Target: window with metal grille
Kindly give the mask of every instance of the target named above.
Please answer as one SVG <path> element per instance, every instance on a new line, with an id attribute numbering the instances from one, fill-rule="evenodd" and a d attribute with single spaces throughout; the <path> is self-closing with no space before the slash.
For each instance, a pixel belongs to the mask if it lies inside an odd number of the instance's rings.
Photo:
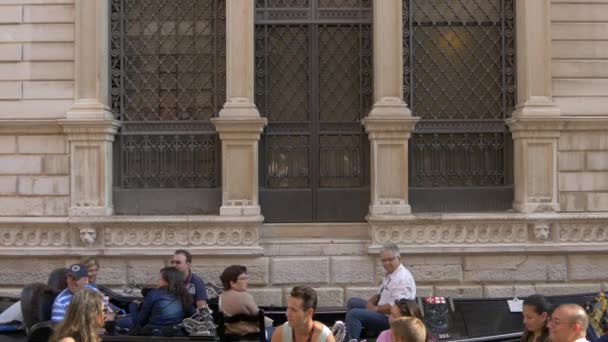
<path id="1" fill-rule="evenodd" d="M 210 119 L 218 114 L 225 99 L 225 0 L 111 0 L 111 103 L 114 114 L 122 123 L 114 148 L 115 165 L 114 200 L 116 213 L 133 214 L 166 214 L 207 213 L 217 211 L 220 204 L 220 142 Z"/>
<path id="2" fill-rule="evenodd" d="M 403 0 L 404 96 L 414 115 L 422 119 L 416 126 L 409 143 L 409 171 L 410 203 L 414 211 L 490 211 L 511 209 L 513 196 L 513 173 L 512 139 L 505 122 L 513 110 L 515 99 L 514 0 Z"/>

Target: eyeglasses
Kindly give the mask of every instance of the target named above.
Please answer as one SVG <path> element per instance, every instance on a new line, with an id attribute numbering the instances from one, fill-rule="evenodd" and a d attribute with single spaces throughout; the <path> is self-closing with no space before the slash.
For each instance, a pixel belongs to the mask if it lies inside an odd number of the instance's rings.
<path id="1" fill-rule="evenodd" d="M 576 324 L 576 322 L 564 322 L 558 319 L 552 318 L 550 318 L 547 324 L 551 324 L 555 326 L 558 326 L 562 324 Z"/>
<path id="2" fill-rule="evenodd" d="M 169 262 L 173 265 L 178 265 L 183 263 L 181 261 L 177 261 L 171 260 L 171 262 Z"/>
<path id="3" fill-rule="evenodd" d="M 394 256 L 390 258 L 383 258 L 381 259 L 382 263 L 385 263 L 390 262 L 396 259 L 398 257 Z"/>

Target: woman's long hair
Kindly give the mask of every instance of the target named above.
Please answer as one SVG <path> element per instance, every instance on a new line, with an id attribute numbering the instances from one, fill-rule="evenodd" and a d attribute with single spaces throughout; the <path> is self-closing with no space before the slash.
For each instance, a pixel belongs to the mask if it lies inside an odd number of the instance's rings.
<path id="1" fill-rule="evenodd" d="M 166 267 L 160 270 L 162 279 L 168 284 L 164 287 L 168 293 L 175 295 L 182 303 L 184 309 L 193 304 L 193 300 L 192 296 L 186 289 L 184 283 L 184 277 L 182 273 L 178 271 L 175 267 Z"/>
<path id="2" fill-rule="evenodd" d="M 536 314 L 541 314 L 546 312 L 548 317 L 551 311 L 552 307 L 549 301 L 542 295 L 534 294 L 526 298 L 523 302 L 523 306 L 529 306 L 533 308 Z M 540 335 L 535 342 L 543 342 L 547 340 L 549 335 L 548 326 L 546 321 Z M 533 332 L 526 329 L 523 334 L 520 341 L 525 342 L 529 340 L 534 334 Z"/>
<path id="3" fill-rule="evenodd" d="M 103 302 L 101 296 L 93 290 L 83 289 L 72 297 L 64 319 L 56 328 L 49 341 L 56 342 L 64 338 L 69 337 L 73 338 L 77 342 L 100 342 L 101 340 L 98 331 L 103 325 Z"/>

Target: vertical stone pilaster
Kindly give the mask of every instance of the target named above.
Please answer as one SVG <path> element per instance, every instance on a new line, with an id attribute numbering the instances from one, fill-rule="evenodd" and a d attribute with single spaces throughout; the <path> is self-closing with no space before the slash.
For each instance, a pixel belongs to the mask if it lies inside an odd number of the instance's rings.
<path id="1" fill-rule="evenodd" d="M 76 1 L 75 50 L 76 80 L 74 104 L 66 114 L 66 119 L 61 121 L 70 145 L 70 216 L 104 216 L 113 214 L 112 195 L 112 144 L 119 125 L 114 119 L 109 107 L 109 34 L 107 14 L 109 10 L 109 1 Z"/>
<path id="2" fill-rule="evenodd" d="M 410 213 L 411 209 L 408 202 L 408 141 L 412 130 L 419 118 L 414 118 L 403 99 L 403 89 L 402 0 L 373 0 L 374 91 L 374 105 L 368 117 L 363 121 L 371 143 L 371 191 L 370 216 L 385 215 L 406 215 Z"/>
<path id="3" fill-rule="evenodd" d="M 219 118 L 211 119 L 220 135 L 222 143 L 222 205 L 220 209 L 220 216 L 241 216 L 260 215 L 260 209 L 258 199 L 258 143 L 260 135 L 267 122 L 265 118 L 261 118 L 253 100 L 254 92 L 254 7 L 253 0 L 226 1 L 226 72 L 227 98 L 224 107 L 220 112 Z"/>
<path id="4" fill-rule="evenodd" d="M 551 91 L 551 71 L 550 0 L 540 0 L 538 1 L 516 1 L 517 86 L 518 103 L 511 119 L 507 122 L 513 134 L 514 144 L 514 210 L 521 212 L 536 212 L 559 211 L 557 178 L 557 143 L 562 125 L 560 109 L 552 100 Z"/>

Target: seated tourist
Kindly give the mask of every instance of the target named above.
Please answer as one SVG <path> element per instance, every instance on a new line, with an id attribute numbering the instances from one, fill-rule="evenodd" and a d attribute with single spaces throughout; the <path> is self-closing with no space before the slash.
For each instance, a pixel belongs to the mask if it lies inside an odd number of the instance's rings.
<path id="1" fill-rule="evenodd" d="M 549 333 L 547 325 L 549 313 L 551 309 L 551 305 L 544 296 L 536 294 L 526 298 L 523 303 L 523 316 L 524 332 L 521 339 L 521 342 L 544 342 L 547 340 Z"/>
<path id="2" fill-rule="evenodd" d="M 207 306 L 207 293 L 205 284 L 202 278 L 194 274 L 191 269 L 192 257 L 191 253 L 185 250 L 180 249 L 175 251 L 170 264 L 183 274 L 184 278 L 184 284 L 187 290 L 192 296 L 194 305 L 199 308 Z"/>
<path id="3" fill-rule="evenodd" d="M 389 317 L 389 322 L 398 319 L 402 317 L 414 317 L 423 320 L 421 309 L 415 301 L 404 299 L 400 299 L 394 302 L 396 303 L 391 307 L 391 311 Z M 382 332 L 377 338 L 376 342 L 392 342 L 392 332 L 390 329 Z M 426 342 L 433 342 L 437 340 L 429 333 L 427 333 L 425 339 Z"/>
<path id="4" fill-rule="evenodd" d="M 54 332 L 49 340 L 51 342 L 100 342 L 101 338 L 98 332 L 103 327 L 104 323 L 103 303 L 100 294 L 94 290 L 84 289 L 73 296 L 65 314 L 65 318 L 54 330 Z"/>
<path id="5" fill-rule="evenodd" d="M 97 289 L 88 285 L 88 271 L 85 265 L 79 264 L 74 264 L 69 267 L 67 271 L 67 275 L 66 279 L 67 287 L 57 295 L 53 303 L 52 310 L 51 320 L 56 323 L 62 321 L 64 318 L 69 304 L 73 296 L 85 288 L 97 291 Z"/>
<path id="6" fill-rule="evenodd" d="M 415 317 L 401 317 L 390 322 L 390 325 L 392 333 L 392 340 L 395 342 L 425 342 L 426 336 L 426 329 L 424 323 L 419 319 Z"/>
<path id="7" fill-rule="evenodd" d="M 192 297 L 187 291 L 183 282 L 183 274 L 174 267 L 166 267 L 160 270 L 157 287 L 148 291 L 145 296 L 138 312 L 131 313 L 121 318 L 116 320 L 118 327 L 132 329 L 137 326 L 147 333 L 156 334 L 162 334 L 163 328 L 170 328 L 182 322 L 184 318 L 192 315 L 194 310 L 192 303 Z"/>
<path id="8" fill-rule="evenodd" d="M 371 297 L 367 301 L 361 298 L 350 298 L 347 303 L 347 311 L 345 320 L 346 326 L 347 339 L 359 339 L 363 326 L 369 331 L 377 333 L 389 328 L 388 316 L 390 313 L 391 307 L 396 300 L 403 298 L 411 300 L 415 298 L 416 292 L 416 286 L 412 275 L 401 263 L 399 247 L 392 242 L 383 246 L 380 253 L 382 264 L 386 272 L 379 293 Z"/>
<path id="9" fill-rule="evenodd" d="M 88 271 L 89 285 L 95 287 L 97 287 L 96 283 L 98 273 L 100 266 L 99 262 L 96 257 L 92 256 L 87 256 L 89 257 L 85 257 L 81 258 L 79 264 L 85 265 L 86 266 Z"/>
<path id="10" fill-rule="evenodd" d="M 233 265 L 226 268 L 220 276 L 223 286 L 223 291 L 219 298 L 219 310 L 223 312 L 225 316 L 232 316 L 240 314 L 251 315 L 258 315 L 259 309 L 255 302 L 253 297 L 247 292 L 248 282 L 247 267 L 239 265 Z M 226 329 L 226 334 L 243 336 L 252 333 L 258 333 L 260 329 L 257 322 L 239 322 L 235 323 L 228 323 L 225 325 Z M 266 318 L 266 334 L 268 338 L 272 335 L 272 321 Z"/>
<path id="11" fill-rule="evenodd" d="M 317 305 L 317 296 L 315 290 L 308 286 L 297 286 L 292 289 L 287 301 L 287 322 L 275 330 L 272 336 L 271 342 L 335 342 L 335 339 L 329 328 L 323 324 L 312 319 Z"/>

